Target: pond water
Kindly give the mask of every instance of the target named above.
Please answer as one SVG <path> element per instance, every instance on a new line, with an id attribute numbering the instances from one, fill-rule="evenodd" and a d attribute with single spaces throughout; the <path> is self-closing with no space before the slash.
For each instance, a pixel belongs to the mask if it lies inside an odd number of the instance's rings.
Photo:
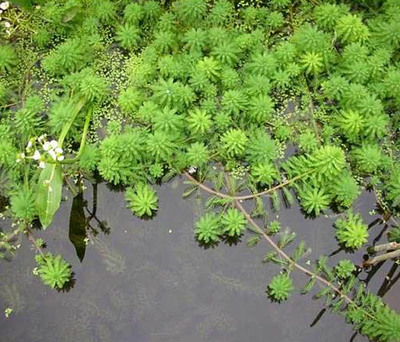
<path id="1" fill-rule="evenodd" d="M 312 301 L 310 295 L 302 296 L 296 292 L 287 302 L 280 304 L 271 303 L 265 294 L 266 284 L 279 270 L 278 266 L 261 262 L 268 248 L 263 240 L 253 249 L 245 245 L 246 236 L 236 245 L 221 243 L 215 248 L 203 249 L 194 239 L 193 224 L 203 208 L 196 198 L 182 199 L 183 186 L 176 180 L 157 189 L 160 199 L 160 206 L 157 216 L 147 221 L 137 219 L 125 207 L 123 193 L 111 191 L 101 183 L 98 187 L 97 202 L 97 218 L 108 223 L 109 234 L 100 233 L 90 241 L 81 264 L 73 246 L 68 240 L 69 220 L 72 201 L 65 201 L 54 222 L 45 234 L 49 252 L 62 254 L 73 266 L 76 282 L 68 292 L 53 292 L 31 273 L 35 263 L 28 241 L 23 241 L 23 246 L 12 262 L 0 262 L 0 308 L 12 307 L 14 311 L 10 318 L 0 317 L 1 341 L 58 342 L 64 341 L 95 342 L 142 342 L 175 341 L 251 342 L 368 341 L 365 337 L 357 335 L 351 340 L 353 332 L 341 316 L 327 312 L 311 327 L 323 307 L 320 301 Z M 333 213 L 314 220 L 305 218 L 295 204 L 291 209 L 283 208 L 273 215 L 279 216 L 283 227 L 290 227 L 313 249 L 308 258 L 313 259 L 322 253 L 331 253 L 338 249 L 332 225 L 337 215 Z M 365 214 L 368 224 L 373 222 L 378 218 L 367 213 L 375 207 L 373 195 L 364 193 L 355 206 Z M 391 306 L 400 313 L 400 286 L 397 282 L 383 297 Z M 377 292 L 392 264 L 387 262 L 371 277 L 370 288 Z M 370 230 L 372 239 L 379 235 L 384 226 L 375 223 Z M 305 283 L 305 277 L 295 271 L 294 279 L 298 288 Z M 345 256 L 360 264 L 363 251 Z M 341 250 L 331 258 L 333 262 L 345 255 Z M 84 196 L 90 197 L 90 188 Z M 39 238 L 43 232 L 37 232 Z M 361 274 L 362 279 L 368 274 Z"/>

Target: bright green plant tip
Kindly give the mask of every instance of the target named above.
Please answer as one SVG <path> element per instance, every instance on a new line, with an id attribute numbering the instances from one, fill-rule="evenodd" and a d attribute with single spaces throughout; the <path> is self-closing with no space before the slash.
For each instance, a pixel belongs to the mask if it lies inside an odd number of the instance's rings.
<path id="1" fill-rule="evenodd" d="M 280 302 L 287 300 L 290 296 L 292 292 L 294 289 L 293 281 L 292 280 L 288 274 L 281 273 L 273 277 L 269 285 L 267 290 L 268 294 L 273 301 Z"/>
<path id="2" fill-rule="evenodd" d="M 210 243 L 215 243 L 219 241 L 219 238 L 222 233 L 220 222 L 220 218 L 216 214 L 212 213 L 207 213 L 198 220 L 195 225 L 195 233 L 198 240 L 207 244 Z"/>
<path id="3" fill-rule="evenodd" d="M 223 232 L 232 237 L 241 235 L 245 229 L 245 228 L 247 221 L 243 214 L 239 211 L 236 209 L 229 209 L 222 215 L 221 219 L 221 223 L 223 227 Z"/>
<path id="4" fill-rule="evenodd" d="M 128 203 L 128 208 L 131 209 L 134 214 L 140 217 L 147 216 L 152 216 L 158 208 L 158 199 L 155 192 L 152 187 L 146 184 L 142 183 L 137 185 L 134 189 L 130 188 L 127 189 L 125 196 Z"/>
<path id="5" fill-rule="evenodd" d="M 70 266 L 60 255 L 54 256 L 49 253 L 43 256 L 38 255 L 36 259 L 38 263 L 38 272 L 43 282 L 47 285 L 54 289 L 62 289 L 67 282 L 71 279 L 71 270 Z"/>
<path id="6" fill-rule="evenodd" d="M 335 223 L 336 231 L 336 237 L 340 243 L 341 243 L 346 247 L 352 249 L 358 249 L 367 242 L 368 236 L 368 227 L 363 221 L 359 214 L 354 214 L 349 210 L 347 217 L 338 219 Z"/>

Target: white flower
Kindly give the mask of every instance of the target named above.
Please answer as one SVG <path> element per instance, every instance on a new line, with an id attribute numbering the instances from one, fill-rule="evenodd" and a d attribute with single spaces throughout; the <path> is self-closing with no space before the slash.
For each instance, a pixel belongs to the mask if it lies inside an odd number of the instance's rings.
<path id="1" fill-rule="evenodd" d="M 44 138 L 45 140 L 46 135 L 47 134 L 42 134 L 44 135 L 39 136 L 38 141 L 41 142 Z"/>
<path id="2" fill-rule="evenodd" d="M 41 156 L 40 152 L 37 150 L 35 150 L 35 151 L 32 158 L 35 160 L 39 160 Z"/>
<path id="3" fill-rule="evenodd" d="M 19 153 L 21 154 L 17 154 L 17 157 L 16 162 L 19 163 L 25 158 L 25 154 L 23 153 Z"/>
<path id="4" fill-rule="evenodd" d="M 4 25 L 6 28 L 10 28 L 11 27 L 11 23 L 10 23 L 6 21 L 5 20 Z"/>
<path id="5" fill-rule="evenodd" d="M 57 158 L 57 156 L 54 150 L 49 150 L 48 152 L 50 156 L 51 156 L 53 160 L 56 160 Z"/>
<path id="6" fill-rule="evenodd" d="M 50 140 L 50 146 L 54 149 L 56 149 L 58 146 L 58 142 L 56 140 L 52 140 L 51 142 Z"/>
<path id="7" fill-rule="evenodd" d="M 59 147 L 57 147 L 56 149 L 55 147 L 55 152 L 58 154 L 62 154 L 63 153 L 63 149 Z"/>
<path id="8" fill-rule="evenodd" d="M 43 149 L 46 151 L 48 151 L 51 147 L 49 142 L 47 141 L 45 141 L 43 145 Z"/>
<path id="9" fill-rule="evenodd" d="M 0 4 L 0 9 L 5 10 L 7 10 L 8 9 L 10 4 L 8 3 L 10 2 L 6 1 L 1 3 Z"/>
<path id="10" fill-rule="evenodd" d="M 31 148 L 33 144 L 32 141 L 29 141 L 26 148 L 29 149 Z"/>
<path id="11" fill-rule="evenodd" d="M 191 174 L 195 173 L 197 170 L 197 168 L 192 166 L 192 167 L 189 168 L 188 173 Z"/>
<path id="12" fill-rule="evenodd" d="M 64 156 L 62 155 L 61 155 L 57 157 L 57 160 L 60 161 L 64 160 Z"/>
<path id="13" fill-rule="evenodd" d="M 41 161 L 39 164 L 39 168 L 40 168 L 44 169 L 46 165 L 44 161 Z"/>

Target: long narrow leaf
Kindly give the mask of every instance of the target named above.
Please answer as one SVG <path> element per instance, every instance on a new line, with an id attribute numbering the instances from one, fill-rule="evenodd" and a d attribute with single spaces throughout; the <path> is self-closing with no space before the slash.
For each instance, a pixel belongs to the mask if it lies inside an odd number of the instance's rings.
<path id="1" fill-rule="evenodd" d="M 63 179 L 61 166 L 56 164 L 47 164 L 40 174 L 36 189 L 36 196 L 35 203 L 41 224 L 45 230 L 51 223 L 55 214 L 59 207 L 61 202 L 62 188 Z"/>

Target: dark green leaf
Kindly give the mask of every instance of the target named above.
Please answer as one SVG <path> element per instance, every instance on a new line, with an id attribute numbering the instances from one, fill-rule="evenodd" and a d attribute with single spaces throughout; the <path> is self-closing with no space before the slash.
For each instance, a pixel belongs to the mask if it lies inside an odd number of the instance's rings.
<path id="1" fill-rule="evenodd" d="M 81 263 L 85 255 L 86 245 L 85 241 L 87 222 L 84 211 L 84 204 L 83 193 L 81 192 L 73 198 L 73 200 L 70 214 L 69 229 L 69 238 L 75 248 L 78 257 Z"/>
<path id="2" fill-rule="evenodd" d="M 294 261 L 297 262 L 303 257 L 306 252 L 306 245 L 304 241 L 301 241 L 297 247 L 294 253 L 293 258 Z"/>
<path id="3" fill-rule="evenodd" d="M 197 190 L 197 186 L 193 186 L 195 187 L 190 187 L 185 190 L 183 194 L 183 198 L 186 198 L 190 196 Z"/>
<path id="4" fill-rule="evenodd" d="M 292 232 L 290 233 L 286 233 L 282 235 L 280 241 L 279 240 L 278 245 L 280 248 L 284 248 L 292 242 L 296 237 L 296 233 Z"/>
<path id="5" fill-rule="evenodd" d="M 247 241 L 246 243 L 248 247 L 254 247 L 259 242 L 261 238 L 258 236 L 253 236 L 255 237 L 250 237 Z"/>
<path id="6" fill-rule="evenodd" d="M 312 277 L 307 284 L 302 290 L 301 292 L 302 294 L 306 294 L 310 292 L 314 287 L 316 283 L 316 279 L 313 277 Z"/>

